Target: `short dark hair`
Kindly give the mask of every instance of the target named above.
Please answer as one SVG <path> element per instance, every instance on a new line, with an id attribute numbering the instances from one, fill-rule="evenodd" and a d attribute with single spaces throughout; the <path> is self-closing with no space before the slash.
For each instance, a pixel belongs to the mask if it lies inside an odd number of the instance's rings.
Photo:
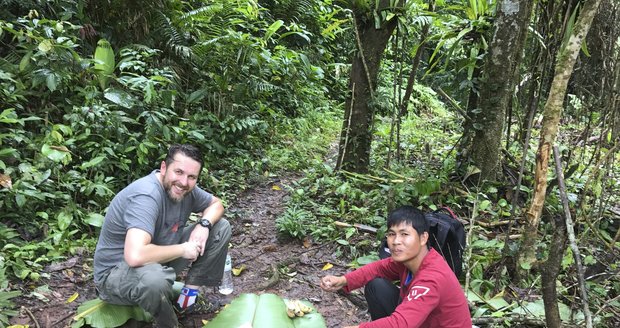
<path id="1" fill-rule="evenodd" d="M 387 224 L 388 229 L 392 227 L 400 224 L 404 222 L 409 224 L 416 230 L 419 235 L 421 235 L 425 232 L 428 232 L 429 228 L 428 223 L 422 211 L 414 207 L 409 205 L 405 205 L 398 208 L 394 210 L 388 215 Z"/>
<path id="2" fill-rule="evenodd" d="M 166 165 L 169 166 L 174 162 L 174 158 L 176 154 L 180 153 L 200 163 L 200 173 L 204 163 L 203 155 L 201 151 L 196 147 L 192 145 L 186 144 L 172 144 L 169 149 L 165 161 Z"/>

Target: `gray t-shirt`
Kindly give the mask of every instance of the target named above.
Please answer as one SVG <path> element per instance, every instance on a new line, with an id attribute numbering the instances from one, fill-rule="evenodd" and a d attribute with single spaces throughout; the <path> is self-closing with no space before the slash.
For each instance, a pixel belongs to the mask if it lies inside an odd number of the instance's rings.
<path id="1" fill-rule="evenodd" d="M 124 247 L 127 230 L 131 228 L 137 228 L 145 231 L 151 235 L 151 243 L 158 245 L 168 245 L 181 243 L 183 229 L 191 213 L 202 212 L 208 207 L 214 197 L 197 186 L 178 203 L 173 202 L 168 196 L 156 175 L 160 170 L 155 170 L 151 174 L 135 181 L 118 193 L 112 201 L 107 211 L 96 248 L 94 259 L 94 279 L 97 284 L 106 272 L 124 259 Z"/>

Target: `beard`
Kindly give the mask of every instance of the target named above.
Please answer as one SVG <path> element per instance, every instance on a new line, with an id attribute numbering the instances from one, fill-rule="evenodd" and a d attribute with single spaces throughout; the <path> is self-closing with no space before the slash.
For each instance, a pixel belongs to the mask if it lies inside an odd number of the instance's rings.
<path id="1" fill-rule="evenodd" d="M 185 197 L 191 190 L 192 189 L 188 189 L 178 186 L 179 185 L 176 186 L 184 190 L 183 194 L 178 194 L 173 191 L 172 188 L 174 187 L 173 183 L 169 181 L 164 177 L 163 180 L 163 187 L 167 194 L 169 199 L 174 203 L 178 203 L 182 201 Z"/>

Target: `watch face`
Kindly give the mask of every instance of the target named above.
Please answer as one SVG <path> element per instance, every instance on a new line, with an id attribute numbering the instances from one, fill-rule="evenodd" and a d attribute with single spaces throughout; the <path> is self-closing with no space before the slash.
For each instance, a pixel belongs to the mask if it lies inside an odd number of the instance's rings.
<path id="1" fill-rule="evenodd" d="M 204 227 L 211 228 L 211 222 L 206 219 L 202 219 L 200 222 L 200 224 Z"/>

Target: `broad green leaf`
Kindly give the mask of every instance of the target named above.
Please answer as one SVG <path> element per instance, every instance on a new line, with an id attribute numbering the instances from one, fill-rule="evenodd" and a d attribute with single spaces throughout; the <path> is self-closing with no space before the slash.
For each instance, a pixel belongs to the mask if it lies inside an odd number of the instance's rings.
<path id="1" fill-rule="evenodd" d="M 41 149 L 41 153 L 47 157 L 49 159 L 55 162 L 60 162 L 64 160 L 69 156 L 69 152 L 67 151 L 62 151 L 52 148 L 50 145 L 44 144 Z"/>
<path id="2" fill-rule="evenodd" d="M 361 265 L 365 265 L 373 262 L 379 260 L 379 257 L 375 254 L 370 254 L 372 255 L 368 255 L 357 258 L 357 263 Z"/>
<path id="3" fill-rule="evenodd" d="M 267 30 L 264 37 L 264 40 L 269 40 L 271 37 L 284 23 L 282 20 L 278 20 L 271 24 L 271 25 Z"/>
<path id="4" fill-rule="evenodd" d="M 69 213 L 65 211 L 61 211 L 57 216 L 58 225 L 61 231 L 62 230 L 63 231 L 67 229 L 71 223 L 73 219 L 73 216 Z"/>
<path id="5" fill-rule="evenodd" d="M 96 213 L 92 213 L 88 214 L 85 220 L 85 222 L 92 226 L 99 227 L 101 227 L 103 223 L 104 219 L 104 216 L 100 214 Z"/>
<path id="6" fill-rule="evenodd" d="M 479 208 L 481 211 L 485 211 L 486 210 L 490 207 L 491 203 L 489 200 L 483 200 L 483 201 L 479 203 Z"/>
<path id="7" fill-rule="evenodd" d="M 106 158 L 105 156 L 100 156 L 96 157 L 87 162 L 83 163 L 81 166 L 82 169 L 85 169 L 96 166 Z"/>
<path id="8" fill-rule="evenodd" d="M 26 203 L 26 199 L 24 195 L 22 194 L 16 194 L 15 197 L 16 204 L 21 208 Z"/>
<path id="9" fill-rule="evenodd" d="M 58 80 L 56 74 L 52 73 L 46 75 L 46 85 L 50 91 L 54 92 L 57 88 Z"/>
<path id="10" fill-rule="evenodd" d="M 241 294 L 236 298 L 211 321 L 204 326 L 207 328 L 224 328 L 237 327 L 270 328 L 274 327 L 291 328 L 321 328 L 326 326 L 324 319 L 315 309 L 302 317 L 289 318 L 286 313 L 286 305 L 285 300 L 274 294 L 263 294 L 259 296 L 255 294 Z M 302 301 L 303 303 L 312 308 L 310 302 Z"/>
<path id="11" fill-rule="evenodd" d="M 14 123 L 18 123 L 19 121 L 16 114 L 14 109 L 12 108 L 11 108 L 3 110 L 0 114 L 0 123 L 6 123 L 10 124 Z"/>
<path id="12" fill-rule="evenodd" d="M 255 314 L 257 305 L 260 297 L 255 294 L 242 294 L 236 298 L 213 319 L 205 326 L 209 328 L 218 328 L 239 327 L 245 324 L 251 324 Z M 284 303 L 282 301 L 282 311 L 286 311 Z"/>
<path id="13" fill-rule="evenodd" d="M 309 37 L 305 34 L 297 31 L 291 31 L 289 32 L 283 33 L 279 38 L 279 39 L 283 39 L 290 35 L 294 35 L 298 36 L 302 38 L 307 42 L 310 43 L 311 41 Z M 306 55 L 301 54 L 300 53 L 300 57 Z M 303 62 L 303 59 L 302 60 Z"/>
<path id="14" fill-rule="evenodd" d="M 113 89 L 109 89 L 104 93 L 104 97 L 115 104 L 126 108 L 130 108 L 134 106 L 134 101 L 132 97 L 127 93 L 121 90 Z"/>
<path id="15" fill-rule="evenodd" d="M 469 290 L 468 290 L 466 294 L 467 299 L 471 302 L 475 303 L 476 302 L 481 302 L 482 300 L 482 299 L 476 292 Z"/>
<path id="16" fill-rule="evenodd" d="M 39 43 L 38 48 L 40 51 L 45 53 L 49 52 L 52 48 L 52 44 L 50 40 L 46 39 Z"/>
<path id="17" fill-rule="evenodd" d="M 545 312 L 543 300 L 537 300 L 539 301 L 531 302 L 526 302 L 522 306 L 515 308 L 512 312 L 516 314 L 531 315 L 536 316 L 534 317 L 544 318 L 545 314 Z"/>
<path id="18" fill-rule="evenodd" d="M 531 263 L 527 262 L 522 262 L 521 264 L 520 262 L 520 267 L 525 270 L 530 270 L 531 268 Z"/>
<path id="19" fill-rule="evenodd" d="M 207 90 L 205 89 L 198 89 L 190 94 L 187 98 L 187 103 L 197 103 L 201 101 L 207 94 Z"/>
<path id="20" fill-rule="evenodd" d="M 101 299 L 96 299 L 85 302 L 77 308 L 77 315 L 73 318 L 75 322 L 71 327 L 81 327 L 77 324 L 83 319 L 83 322 L 95 328 L 116 327 L 120 326 L 130 319 L 146 322 L 152 321 L 152 316 L 143 310 L 138 306 L 127 306 L 110 304 L 102 301 Z"/>
<path id="21" fill-rule="evenodd" d="M 17 153 L 17 150 L 13 148 L 3 148 L 5 149 L 0 149 L 0 156 L 2 157 L 6 157 L 10 156 L 13 157 L 13 155 Z"/>
<path id="22" fill-rule="evenodd" d="M 509 306 L 510 304 L 504 300 L 504 299 L 501 295 L 497 295 L 499 296 L 496 296 L 486 302 L 489 305 L 495 310 L 501 310 Z"/>
<path id="23" fill-rule="evenodd" d="M 31 56 L 32 56 L 32 51 L 29 51 L 21 60 L 19 66 L 19 70 L 22 72 L 26 70 L 26 69 L 29 65 Z"/>

